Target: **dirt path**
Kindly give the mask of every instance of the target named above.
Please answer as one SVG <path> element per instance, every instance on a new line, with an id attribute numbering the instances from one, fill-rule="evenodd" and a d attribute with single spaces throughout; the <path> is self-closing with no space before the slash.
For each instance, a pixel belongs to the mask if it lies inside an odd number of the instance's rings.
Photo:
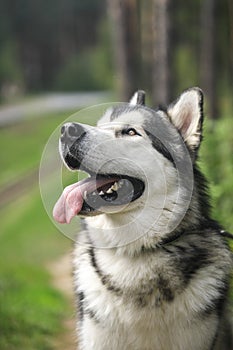
<path id="1" fill-rule="evenodd" d="M 54 341 L 54 350 L 77 350 L 75 331 L 76 326 L 75 322 L 75 305 L 72 284 L 71 254 L 67 254 L 61 257 L 56 261 L 49 263 L 47 267 L 52 277 L 52 285 L 62 293 L 67 299 L 71 306 L 71 310 L 74 310 L 71 314 L 69 318 L 64 320 L 64 327 L 65 331 Z"/>

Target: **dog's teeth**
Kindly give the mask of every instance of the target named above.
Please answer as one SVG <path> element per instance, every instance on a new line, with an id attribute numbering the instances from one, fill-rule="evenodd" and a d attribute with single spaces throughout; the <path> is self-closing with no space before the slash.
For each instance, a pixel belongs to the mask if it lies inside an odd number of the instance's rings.
<path id="1" fill-rule="evenodd" d="M 87 197 L 87 191 L 84 191 L 83 198 L 85 201 Z"/>
<path id="2" fill-rule="evenodd" d="M 105 191 L 101 190 L 98 194 L 101 196 L 107 193 L 108 194 L 112 194 L 113 192 L 118 190 L 119 189 L 118 182 L 115 182 L 109 189 Z M 95 194 L 95 193 L 96 192 L 92 193 Z"/>
<path id="3" fill-rule="evenodd" d="M 96 190 L 95 192 L 94 190 L 93 195 L 97 195 Z"/>
<path id="4" fill-rule="evenodd" d="M 115 191 L 119 190 L 118 189 L 118 183 L 116 182 L 112 185 L 111 189 Z"/>

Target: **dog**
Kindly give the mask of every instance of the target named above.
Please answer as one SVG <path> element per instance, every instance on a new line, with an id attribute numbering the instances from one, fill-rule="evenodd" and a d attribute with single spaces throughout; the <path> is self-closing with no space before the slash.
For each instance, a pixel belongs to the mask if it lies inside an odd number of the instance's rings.
<path id="1" fill-rule="evenodd" d="M 79 350 L 233 350 L 231 326 L 228 309 L 230 276 L 232 267 L 232 257 L 227 241 L 228 235 L 217 222 L 211 218 L 207 183 L 198 166 L 198 153 L 202 137 L 203 115 L 203 92 L 197 87 L 186 90 L 169 106 L 153 110 L 145 106 L 145 91 L 137 91 L 129 103 L 116 105 L 106 111 L 96 127 L 77 123 L 67 123 L 62 126 L 59 147 L 61 156 L 66 166 L 72 171 L 81 170 L 87 172 L 89 177 L 66 188 L 56 204 L 53 213 L 55 220 L 61 223 L 68 223 L 77 215 L 82 216 L 83 230 L 78 235 L 74 255 L 74 283 L 78 309 L 77 333 L 78 333 Z"/>

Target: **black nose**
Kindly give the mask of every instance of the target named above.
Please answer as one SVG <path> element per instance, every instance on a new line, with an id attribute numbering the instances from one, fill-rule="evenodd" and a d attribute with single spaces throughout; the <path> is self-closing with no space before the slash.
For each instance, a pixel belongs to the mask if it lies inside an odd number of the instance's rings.
<path id="1" fill-rule="evenodd" d="M 75 123 L 65 123 L 61 128 L 61 141 L 64 142 L 68 143 L 73 142 L 78 139 L 83 135 L 85 134 L 85 130 L 81 124 Z"/>

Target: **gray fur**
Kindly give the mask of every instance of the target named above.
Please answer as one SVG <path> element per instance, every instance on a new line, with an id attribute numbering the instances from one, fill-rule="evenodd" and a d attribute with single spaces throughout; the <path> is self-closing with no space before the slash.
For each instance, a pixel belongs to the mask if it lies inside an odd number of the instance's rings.
<path id="1" fill-rule="evenodd" d="M 178 168 L 183 169 L 180 173 L 180 191 L 182 195 L 173 208 L 172 203 L 172 195 L 166 199 L 162 213 L 157 225 L 144 232 L 146 222 L 151 220 L 151 212 L 148 207 L 154 207 L 150 197 L 145 200 L 143 195 L 129 206 L 128 210 L 111 214 L 102 214 L 85 218 L 85 229 L 78 235 L 74 255 L 74 282 L 79 311 L 77 329 L 79 345 L 79 350 L 227 350 L 233 349 L 230 319 L 228 313 L 228 297 L 232 258 L 227 241 L 219 224 L 211 219 L 206 181 L 199 170 L 196 162 L 198 149 L 201 141 L 203 100 L 202 92 L 196 88 L 184 92 L 178 100 L 165 111 L 154 112 L 143 106 L 144 94 L 133 100 L 139 102 L 113 109 L 104 116 L 96 128 L 84 126 L 86 136 L 74 144 L 72 151 L 82 169 L 97 172 L 103 161 L 105 165 L 100 169 L 106 173 L 117 173 L 133 176 L 134 168 L 127 169 L 127 163 L 117 160 L 115 146 L 119 144 L 115 141 L 122 138 L 118 121 L 124 121 L 125 125 L 135 127 L 140 136 L 135 136 L 134 141 L 151 150 L 158 163 L 164 169 L 164 175 L 170 187 L 176 186 L 176 181 L 172 182 Z M 187 197 L 190 176 L 194 176 L 193 187 L 187 210 L 173 229 L 159 231 L 166 221 L 166 217 L 178 216 Z M 130 165 L 131 159 L 140 159 L 127 142 L 123 152 Z M 131 223 L 135 211 L 143 204 L 145 208 L 145 221 L 136 219 Z M 159 171 L 154 179 L 148 170 L 146 179 L 152 189 L 158 180 Z M 135 234 L 139 239 L 123 244 L 118 244 L 120 240 Z M 190 163 L 183 163 L 186 153 L 190 155 L 192 174 L 188 174 Z M 109 142 L 110 138 L 114 141 L 109 147 L 101 148 L 101 141 Z M 143 179 L 143 173 L 136 167 L 136 177 Z M 145 164 L 147 158 L 153 160 L 148 153 L 141 164 Z M 135 125 L 132 125 L 132 114 L 136 114 Z M 149 170 L 152 163 L 147 164 Z M 182 134 L 183 141 L 179 142 Z M 122 228 L 118 229 L 121 222 Z"/>

